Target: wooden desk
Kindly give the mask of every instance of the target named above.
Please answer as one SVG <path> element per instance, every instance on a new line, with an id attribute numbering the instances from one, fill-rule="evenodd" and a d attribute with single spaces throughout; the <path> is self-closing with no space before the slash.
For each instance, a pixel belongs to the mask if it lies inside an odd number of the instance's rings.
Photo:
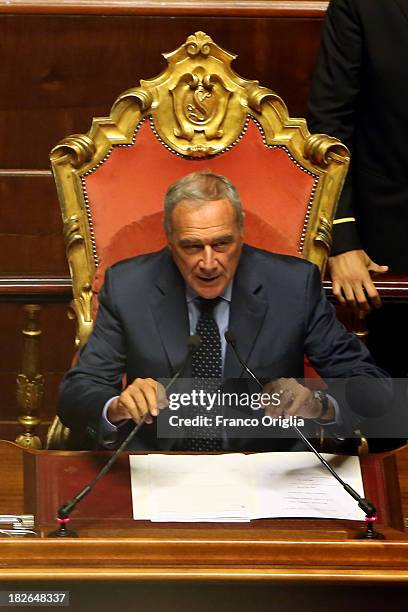
<path id="1" fill-rule="evenodd" d="M 153 524 L 129 520 L 129 510 L 120 491 L 126 474 L 124 456 L 121 463 L 109 477 L 112 481 L 105 488 L 101 482 L 78 510 L 72 524 L 80 533 L 81 539 L 53 540 L 47 538 L 0 540 L 0 589 L 66 589 L 71 591 L 71 610 L 98 610 L 189 611 L 292 610 L 345 610 L 369 609 L 374 610 L 404 610 L 408 582 L 408 537 L 401 531 L 388 527 L 381 530 L 387 535 L 387 541 L 360 541 L 353 539 L 357 525 L 344 521 L 295 520 L 291 521 L 263 520 L 245 524 Z M 30 495 L 24 501 L 22 472 L 25 463 L 27 480 L 35 456 L 10 443 L 0 442 L 1 471 L 0 513 L 29 511 Z M 76 487 L 82 476 L 74 467 L 96 456 L 89 453 L 43 453 L 42 457 L 55 457 L 62 468 L 59 490 L 50 479 L 40 483 L 41 498 L 53 496 L 56 509 L 63 493 Z M 38 513 L 41 531 L 48 529 L 49 508 L 45 505 Z M 405 451 L 397 451 L 396 456 L 404 455 Z"/>

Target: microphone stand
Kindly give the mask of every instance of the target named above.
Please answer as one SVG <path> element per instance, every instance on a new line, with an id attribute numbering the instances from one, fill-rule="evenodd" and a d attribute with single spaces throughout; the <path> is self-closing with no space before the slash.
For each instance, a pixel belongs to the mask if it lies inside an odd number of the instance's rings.
<path id="1" fill-rule="evenodd" d="M 70 520 L 69 516 L 79 502 L 90 493 L 96 484 L 111 468 L 118 458 L 120 453 L 124 451 L 136 435 L 144 423 L 149 413 L 146 413 L 131 431 L 115 452 L 92 481 L 88 484 L 76 495 L 61 506 L 58 511 L 56 520 L 59 524 L 59 528 L 49 533 L 47 537 L 78 537 L 77 532 L 67 529 L 67 525 Z M 189 337 L 187 344 L 188 350 L 187 356 L 180 367 L 165 387 L 166 392 L 180 376 L 192 355 L 199 347 L 201 343 L 201 338 L 197 335 L 193 335 Z"/>
<path id="2" fill-rule="evenodd" d="M 323 465 L 335 478 L 343 487 L 348 494 L 355 500 L 366 515 L 366 530 L 355 535 L 355 539 L 385 539 L 385 536 L 377 531 L 375 531 L 374 524 L 377 519 L 377 512 L 375 506 L 366 498 L 361 497 L 351 486 L 344 481 L 323 457 L 314 447 L 299 428 L 293 424 L 291 426 L 299 437 L 305 444 L 310 451 L 316 456 Z M 261 382 L 244 361 L 238 351 L 236 339 L 234 334 L 227 330 L 224 335 L 226 341 L 232 348 L 236 357 L 244 369 L 256 383 L 261 390 L 264 388 Z"/>

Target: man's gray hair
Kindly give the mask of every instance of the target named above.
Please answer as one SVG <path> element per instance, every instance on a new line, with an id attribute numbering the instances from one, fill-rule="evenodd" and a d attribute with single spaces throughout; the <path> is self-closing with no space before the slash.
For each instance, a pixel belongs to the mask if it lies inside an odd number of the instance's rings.
<path id="1" fill-rule="evenodd" d="M 187 201 L 200 206 L 206 202 L 227 199 L 235 210 L 237 223 L 240 230 L 243 226 L 243 214 L 241 201 L 238 193 L 234 185 L 224 176 L 207 171 L 201 171 L 189 174 L 172 184 L 168 189 L 165 195 L 164 202 L 164 227 L 167 235 L 171 234 L 172 229 L 171 222 L 171 215 L 176 205 L 182 201 Z"/>

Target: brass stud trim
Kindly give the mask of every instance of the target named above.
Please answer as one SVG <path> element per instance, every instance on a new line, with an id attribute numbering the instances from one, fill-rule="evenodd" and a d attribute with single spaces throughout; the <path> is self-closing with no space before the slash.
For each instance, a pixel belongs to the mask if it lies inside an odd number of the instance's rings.
<path id="1" fill-rule="evenodd" d="M 104 164 L 109 158 L 114 148 L 128 148 L 133 146 L 136 141 L 137 134 L 146 119 L 146 117 L 138 122 L 134 131 L 131 142 L 126 144 L 116 144 L 112 145 L 104 157 L 94 166 L 88 170 L 80 177 L 85 207 L 89 228 L 93 259 L 96 268 L 100 265 L 100 259 L 97 250 L 97 245 L 95 236 L 91 205 L 86 185 L 86 177 L 92 174 Z"/>

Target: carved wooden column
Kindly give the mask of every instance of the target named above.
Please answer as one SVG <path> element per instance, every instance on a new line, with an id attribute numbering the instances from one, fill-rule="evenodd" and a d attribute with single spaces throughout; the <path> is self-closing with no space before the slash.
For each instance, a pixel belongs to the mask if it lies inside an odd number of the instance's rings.
<path id="1" fill-rule="evenodd" d="M 26 316 L 25 328 L 22 331 L 23 337 L 22 364 L 21 371 L 17 377 L 17 401 L 21 411 L 21 415 L 18 420 L 23 428 L 23 433 L 17 437 L 15 441 L 21 446 L 38 449 L 41 449 L 41 442 L 38 436 L 34 434 L 35 429 L 40 423 L 39 412 L 43 399 L 44 377 L 39 371 L 40 367 L 40 360 L 39 356 L 41 331 L 38 324 L 38 318 L 42 307 L 37 304 L 27 304 L 23 306 Z"/>

